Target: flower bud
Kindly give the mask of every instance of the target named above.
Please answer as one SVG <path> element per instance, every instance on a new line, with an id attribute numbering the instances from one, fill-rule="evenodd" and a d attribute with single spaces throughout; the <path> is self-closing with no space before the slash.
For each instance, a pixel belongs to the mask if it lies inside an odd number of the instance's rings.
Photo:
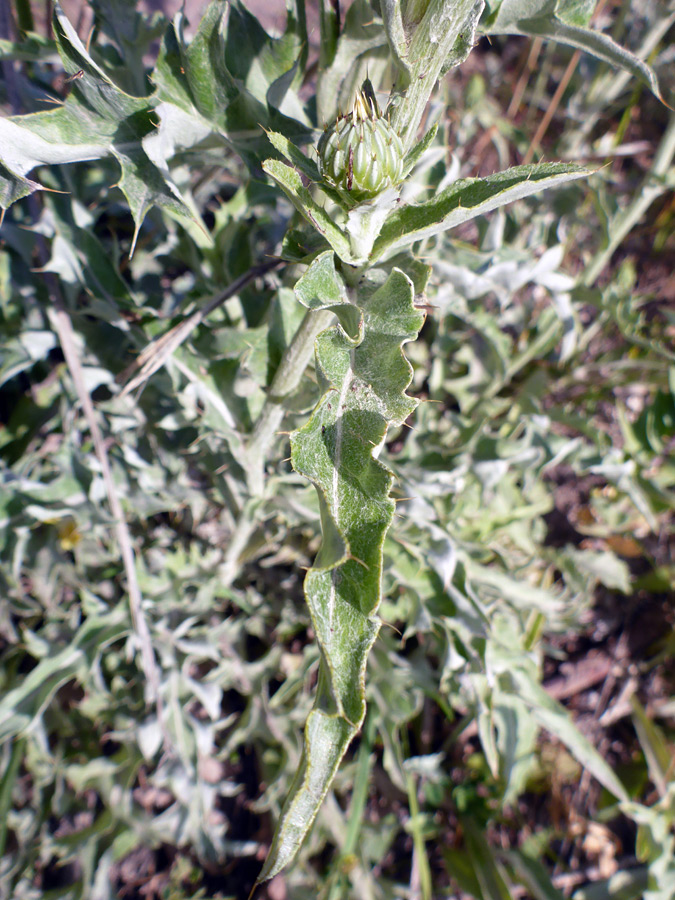
<path id="1" fill-rule="evenodd" d="M 358 94 L 352 112 L 347 115 L 338 117 L 337 121 L 325 131 L 320 140 L 318 146 L 320 172 L 325 181 L 338 190 L 343 197 L 354 205 L 372 199 L 385 190 L 400 183 L 403 177 L 404 165 L 404 152 L 401 140 L 387 119 L 381 115 L 374 96 L 364 91 Z"/>

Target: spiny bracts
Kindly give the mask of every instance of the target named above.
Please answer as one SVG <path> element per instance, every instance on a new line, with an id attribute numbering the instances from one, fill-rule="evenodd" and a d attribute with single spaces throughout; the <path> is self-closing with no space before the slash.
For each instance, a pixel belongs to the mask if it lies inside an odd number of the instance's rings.
<path id="1" fill-rule="evenodd" d="M 364 90 L 358 93 L 351 113 L 338 117 L 335 123 L 325 130 L 318 144 L 319 168 L 322 176 L 327 183 L 338 190 L 342 197 L 351 205 L 371 200 L 383 191 L 400 183 L 404 172 L 404 154 L 402 141 L 387 119 L 381 114 L 373 94 Z"/>

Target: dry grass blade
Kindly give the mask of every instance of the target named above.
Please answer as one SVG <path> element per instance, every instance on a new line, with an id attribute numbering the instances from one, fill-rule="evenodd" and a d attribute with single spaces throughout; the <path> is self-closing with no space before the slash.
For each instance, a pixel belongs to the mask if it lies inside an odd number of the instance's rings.
<path id="1" fill-rule="evenodd" d="M 572 56 L 554 94 L 523 159 L 524 164 L 530 163 L 539 147 L 558 108 L 569 83 L 576 69 L 581 57 L 581 51 L 577 49 Z M 604 8 L 606 0 L 599 0 L 592 18 L 596 20 Z M 533 44 L 533 54 L 539 51 L 536 40 Z M 510 113 L 513 106 L 513 102 L 508 112 Z M 519 91 L 522 85 L 518 85 Z"/>
<path id="2" fill-rule="evenodd" d="M 131 614 L 140 648 L 143 672 L 146 679 L 145 700 L 150 703 L 156 702 L 161 721 L 161 702 L 159 692 L 159 673 L 148 626 L 142 607 L 142 596 L 136 575 L 134 554 L 129 531 L 118 494 L 116 490 L 102 434 L 98 424 L 92 400 L 85 384 L 81 363 L 75 346 L 72 324 L 61 299 L 55 277 L 48 272 L 45 276 L 54 306 L 50 313 L 50 318 L 57 335 L 80 402 L 91 433 L 95 451 L 104 481 L 109 505 L 115 522 L 115 529 L 126 576 Z"/>
<path id="3" fill-rule="evenodd" d="M 276 259 L 252 268 L 234 281 L 228 288 L 221 292 L 203 307 L 190 315 L 167 332 L 146 346 L 133 363 L 117 376 L 120 383 L 127 381 L 120 395 L 125 396 L 144 384 L 152 375 L 165 365 L 174 353 L 205 318 L 219 306 L 234 296 L 249 283 L 280 265 L 281 259 Z M 134 372 L 138 373 L 130 378 Z"/>

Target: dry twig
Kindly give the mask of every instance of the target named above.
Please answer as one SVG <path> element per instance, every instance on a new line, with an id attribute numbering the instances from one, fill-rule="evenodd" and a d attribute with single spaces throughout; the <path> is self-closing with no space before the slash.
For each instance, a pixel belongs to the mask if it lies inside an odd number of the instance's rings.
<path id="1" fill-rule="evenodd" d="M 120 383 L 127 381 L 120 395 L 125 396 L 144 384 L 155 372 L 162 368 L 174 353 L 205 318 L 218 307 L 241 291 L 251 281 L 265 274 L 281 264 L 282 260 L 274 259 L 252 268 L 234 281 L 231 285 L 209 301 L 205 306 L 197 310 L 145 347 L 131 365 L 126 368 L 117 378 Z M 134 372 L 138 373 L 130 378 Z"/>

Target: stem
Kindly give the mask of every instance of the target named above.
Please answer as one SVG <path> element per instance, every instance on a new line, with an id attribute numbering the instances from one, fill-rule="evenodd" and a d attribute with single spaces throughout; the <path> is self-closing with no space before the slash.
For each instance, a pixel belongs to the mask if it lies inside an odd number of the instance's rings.
<path id="1" fill-rule="evenodd" d="M 276 372 L 268 393 L 267 399 L 251 435 L 247 450 L 247 483 L 252 496 L 261 497 L 263 493 L 264 479 L 264 465 L 268 447 L 274 435 L 280 428 L 285 412 L 285 402 L 298 386 L 314 352 L 314 343 L 319 334 L 329 326 L 333 319 L 333 313 L 323 310 L 307 312 L 299 328 L 287 349 Z"/>
<path id="2" fill-rule="evenodd" d="M 49 314 L 49 319 L 58 337 L 65 360 L 90 431 L 95 453 L 101 470 L 122 561 L 127 580 L 127 589 L 131 616 L 140 650 L 143 673 L 145 677 L 145 702 L 157 704 L 158 718 L 161 718 L 160 675 L 149 628 L 143 607 L 143 601 L 136 573 L 135 556 L 130 533 L 112 472 L 103 435 L 99 425 L 91 396 L 86 386 L 82 365 L 77 352 L 71 320 L 62 300 L 56 277 L 51 273 L 44 274 L 52 305 Z"/>
<path id="3" fill-rule="evenodd" d="M 126 576 L 129 607 L 135 635 L 140 652 L 142 671 L 146 682 L 144 691 L 146 703 L 154 703 L 167 750 L 171 751 L 172 744 L 163 715 L 163 703 L 160 687 L 160 671 L 155 654 L 150 631 L 143 607 L 143 599 L 136 571 L 135 556 L 131 535 L 114 479 L 103 434 L 100 428 L 93 401 L 85 382 L 83 368 L 75 341 L 73 325 L 62 294 L 59 281 L 55 273 L 46 271 L 43 277 L 50 303 L 48 318 L 58 338 L 69 373 L 90 432 L 105 488 L 124 571 Z M 49 249 L 44 235 L 37 235 L 37 258 L 41 267 L 47 266 L 49 258 Z M 38 221 L 40 208 L 36 197 L 32 196 L 28 199 L 33 221 Z"/>
<path id="4" fill-rule="evenodd" d="M 266 401 L 252 432 L 246 452 L 246 478 L 251 499 L 244 505 L 238 518 L 226 551 L 220 574 L 221 582 L 229 586 L 237 576 L 240 569 L 240 559 L 256 529 L 260 520 L 259 512 L 264 491 L 264 469 L 268 448 L 275 434 L 280 428 L 285 412 L 285 401 L 298 386 L 314 352 L 314 343 L 319 334 L 329 326 L 334 318 L 332 312 L 322 311 L 307 311 L 299 328 L 284 354 L 270 387 Z"/>
<path id="5" fill-rule="evenodd" d="M 403 755 L 398 759 L 401 770 L 404 774 L 410 812 L 410 818 L 408 822 L 408 829 L 413 839 L 413 870 L 411 874 L 411 886 L 417 895 L 424 900 L 431 900 L 432 894 L 432 880 L 428 856 L 426 850 L 426 842 L 422 825 L 421 812 L 417 792 L 417 783 L 415 778 L 411 773 L 406 771 L 403 765 L 403 759 L 409 758 L 410 752 L 407 731 L 402 727 L 401 732 L 401 741 L 397 748 Z"/>
<path id="6" fill-rule="evenodd" d="M 337 876 L 329 888 L 328 900 L 340 900 L 349 896 L 349 889 L 344 871 L 348 868 L 352 855 L 360 859 L 359 848 L 359 840 L 363 827 L 365 810 L 368 797 L 370 777 L 374 759 L 374 745 L 376 733 L 376 716 L 370 710 L 366 716 L 357 758 L 347 829 L 338 861 L 333 870 Z"/>
<path id="7" fill-rule="evenodd" d="M 530 144 L 523 160 L 525 165 L 531 162 L 537 149 L 538 149 L 559 106 L 565 91 L 577 67 L 582 52 L 578 48 L 571 57 L 564 73 Z M 597 19 L 606 3 L 606 0 L 599 0 L 591 19 Z"/>
<path id="8" fill-rule="evenodd" d="M 443 0 L 431 0 L 419 25 L 416 29 L 410 42 L 408 61 L 411 68 L 410 82 L 405 91 L 405 99 L 396 105 L 392 115 L 392 124 L 400 134 L 406 151 L 413 144 L 428 100 L 437 83 L 454 45 L 475 6 L 475 0 L 455 0 L 454 4 Z M 401 93 L 402 81 L 397 86 L 397 92 Z"/>
<path id="9" fill-rule="evenodd" d="M 539 147 L 558 108 L 569 83 L 581 57 L 581 51 L 577 49 L 573 54 L 543 117 L 540 123 L 523 159 L 523 165 L 529 164 L 534 157 L 535 153 Z"/>

